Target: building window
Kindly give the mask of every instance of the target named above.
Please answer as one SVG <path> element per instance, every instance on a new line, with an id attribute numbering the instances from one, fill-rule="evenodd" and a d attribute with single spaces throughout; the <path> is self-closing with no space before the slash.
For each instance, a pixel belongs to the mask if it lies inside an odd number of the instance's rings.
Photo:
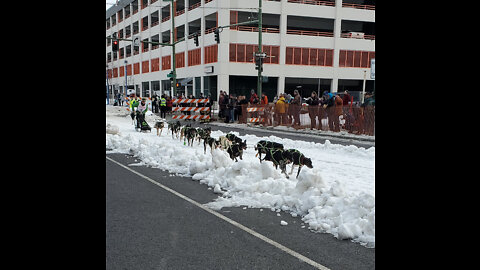
<path id="1" fill-rule="evenodd" d="M 217 62 L 218 60 L 218 45 L 216 44 L 210 46 L 204 47 L 205 52 L 204 53 L 205 60 L 205 64 Z"/>
<path id="2" fill-rule="evenodd" d="M 141 9 L 143 9 L 148 6 L 148 0 L 141 0 Z"/>
<path id="3" fill-rule="evenodd" d="M 166 56 L 162 57 L 162 70 L 167 70 L 171 69 L 171 56 Z"/>
<path id="4" fill-rule="evenodd" d="M 333 49 L 304 48 L 292 47 L 286 47 L 286 64 L 295 65 L 302 65 L 323 66 L 333 66 Z"/>
<path id="5" fill-rule="evenodd" d="M 147 16 L 143 18 L 142 19 L 142 31 L 143 31 L 149 28 L 148 21 L 148 16 Z"/>
<path id="6" fill-rule="evenodd" d="M 175 54 L 176 69 L 177 68 L 181 68 L 185 67 L 185 52 L 183 52 Z"/>
<path id="7" fill-rule="evenodd" d="M 258 46 L 254 44 L 230 44 L 230 62 L 253 63 L 255 62 L 254 57 L 254 53 L 258 50 Z M 267 54 L 267 58 L 264 58 L 264 63 L 269 64 L 279 64 L 279 56 L 280 46 L 275 46 L 265 45 L 262 47 L 262 51 Z"/>
<path id="8" fill-rule="evenodd" d="M 132 28 L 133 34 L 137 34 L 139 31 L 139 24 L 137 20 L 136 23 L 135 21 L 132 25 Z"/>
<path id="9" fill-rule="evenodd" d="M 136 14 L 138 11 L 138 0 L 134 0 L 131 4 L 132 8 L 132 14 Z"/>
<path id="10" fill-rule="evenodd" d="M 158 34 L 151 37 L 151 42 L 154 42 L 159 43 L 159 36 Z M 151 43 L 153 44 L 151 44 L 151 49 L 153 50 L 159 48 L 160 45 L 156 44 Z"/>
<path id="11" fill-rule="evenodd" d="M 121 11 L 118 11 L 117 16 L 118 14 L 118 21 L 119 23 L 123 21 L 123 10 L 119 10 Z"/>
<path id="12" fill-rule="evenodd" d="M 126 5 L 128 6 L 125 6 L 124 11 L 125 9 L 124 14 L 125 12 L 125 18 L 126 20 L 129 16 L 130 18 L 130 5 Z"/>
<path id="13" fill-rule="evenodd" d="M 160 59 L 159 58 L 155 58 L 151 60 L 151 72 L 155 72 L 160 70 L 160 65 L 159 67 L 160 61 Z"/>
<path id="14" fill-rule="evenodd" d="M 375 52 L 367 51 L 362 51 L 344 50 L 340 50 L 339 57 L 339 67 L 343 67 L 366 68 L 370 68 L 370 60 L 375 57 Z"/>
<path id="15" fill-rule="evenodd" d="M 143 61 L 142 64 L 142 73 L 148 73 L 149 71 L 149 61 L 147 60 L 148 61 Z"/>
<path id="16" fill-rule="evenodd" d="M 135 74 L 140 74 L 140 63 L 135 63 L 133 64 L 134 74 L 137 75 Z"/>
<path id="17" fill-rule="evenodd" d="M 201 48 L 197 48 L 199 49 L 196 49 L 188 51 L 188 66 L 193 66 L 202 64 L 201 63 Z"/>
<path id="18" fill-rule="evenodd" d="M 148 52 L 149 48 L 148 38 L 147 38 L 142 41 L 144 42 L 141 42 L 142 48 L 142 52 Z"/>
<path id="19" fill-rule="evenodd" d="M 131 55 L 131 45 L 129 45 L 125 47 L 126 51 L 125 54 L 126 52 L 126 57 L 130 57 Z"/>
<path id="20" fill-rule="evenodd" d="M 160 12 L 156 11 L 155 12 L 151 14 L 151 27 L 153 27 L 159 24 L 159 13 Z"/>

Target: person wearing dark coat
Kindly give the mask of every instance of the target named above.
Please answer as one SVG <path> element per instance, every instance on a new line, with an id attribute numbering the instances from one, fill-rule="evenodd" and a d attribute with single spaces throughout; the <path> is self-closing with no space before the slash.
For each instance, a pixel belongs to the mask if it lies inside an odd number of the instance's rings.
<path id="1" fill-rule="evenodd" d="M 294 121 L 293 126 L 295 127 L 299 127 L 300 125 L 300 114 L 302 103 L 302 99 L 298 91 L 299 90 L 294 90 L 294 99 L 290 102 L 290 106 L 292 110 L 291 112 L 293 116 Z"/>
<path id="2" fill-rule="evenodd" d="M 220 102 L 220 107 L 222 110 L 222 114 L 225 118 L 225 123 L 229 122 L 230 114 L 229 116 L 229 111 L 227 107 L 229 103 L 229 98 L 227 93 L 223 91 L 224 97 L 221 103 Z"/>
<path id="3" fill-rule="evenodd" d="M 313 91 L 311 95 L 306 101 L 306 102 L 309 106 L 308 107 L 309 116 L 311 121 L 311 129 L 312 131 L 315 127 L 316 129 L 316 118 L 318 117 L 319 113 L 319 106 L 320 101 L 315 91 Z M 319 118 L 319 122 L 321 122 L 321 118 Z"/>

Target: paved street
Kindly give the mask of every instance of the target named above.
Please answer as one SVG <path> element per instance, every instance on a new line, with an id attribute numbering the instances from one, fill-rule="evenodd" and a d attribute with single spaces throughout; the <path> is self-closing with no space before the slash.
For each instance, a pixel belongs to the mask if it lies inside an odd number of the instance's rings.
<path id="1" fill-rule="evenodd" d="M 167 172 L 157 169 L 140 166 L 131 166 L 124 168 L 120 164 L 127 165 L 136 162 L 134 157 L 121 154 L 107 154 L 106 167 L 106 181 L 107 197 L 106 202 L 107 248 L 107 269 L 315 269 L 315 267 L 293 255 L 208 212 L 194 204 L 145 179 L 146 177 L 179 193 L 202 205 L 213 200 L 219 196 L 211 190 L 188 177 L 172 176 Z M 347 240 L 341 241 L 328 234 L 312 233 L 307 228 L 301 229 L 302 220 L 281 211 L 281 217 L 268 209 L 223 208 L 218 213 L 293 251 L 325 267 L 332 269 L 375 269 L 375 249 L 369 249 Z M 286 227 L 280 225 L 281 219 L 289 223 Z"/>

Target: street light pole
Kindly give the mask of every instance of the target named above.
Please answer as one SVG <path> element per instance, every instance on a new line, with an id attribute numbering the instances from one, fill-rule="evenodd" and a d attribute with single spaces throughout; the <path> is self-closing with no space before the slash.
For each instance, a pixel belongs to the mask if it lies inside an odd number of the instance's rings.
<path id="1" fill-rule="evenodd" d="M 108 75 L 108 63 L 106 66 L 106 79 L 107 95 L 107 105 L 109 105 L 110 94 L 109 91 Z"/>
<path id="2" fill-rule="evenodd" d="M 258 39 L 258 53 L 262 55 L 262 0 L 259 0 L 258 22 L 258 32 L 259 30 Z M 262 65 L 260 65 L 258 69 L 257 84 L 257 94 L 259 98 L 261 97 L 262 89 L 262 74 L 263 62 L 262 60 Z"/>
<path id="3" fill-rule="evenodd" d="M 366 72 L 368 71 L 364 70 L 363 88 L 362 90 L 361 103 L 362 105 L 364 102 L 365 91 L 366 83 Z"/>
<path id="4" fill-rule="evenodd" d="M 128 86 L 127 79 L 127 60 L 124 61 L 125 65 L 125 96 L 127 96 L 127 84 Z"/>
<path id="5" fill-rule="evenodd" d="M 175 23 L 174 21 L 175 15 L 174 0 L 168 0 L 171 1 L 171 22 L 172 20 L 171 34 L 172 42 L 171 40 L 172 48 L 172 67 L 173 75 L 172 73 L 173 79 L 173 95 L 174 97 L 177 93 L 176 81 L 176 57 L 175 52 L 176 54 L 175 45 L 175 28 Z"/>

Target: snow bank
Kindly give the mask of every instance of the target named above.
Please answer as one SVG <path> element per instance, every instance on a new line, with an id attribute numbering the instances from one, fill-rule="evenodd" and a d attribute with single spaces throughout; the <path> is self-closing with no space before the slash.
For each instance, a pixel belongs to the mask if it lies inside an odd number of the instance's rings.
<path id="1" fill-rule="evenodd" d="M 375 247 L 375 179 L 374 170 L 375 148 L 360 148 L 352 145 L 346 146 L 331 144 L 328 140 L 323 144 L 279 138 L 274 136 L 262 137 L 252 135 L 238 136 L 247 141 L 248 148 L 244 152 L 243 159 L 236 162 L 232 161 L 226 152 L 218 149 L 204 153 L 203 144 L 194 143 L 193 147 L 183 145 L 183 141 L 174 138 L 166 131 L 159 138 L 155 132 L 149 133 L 136 132 L 132 125 L 130 115 L 117 113 L 117 115 L 107 114 L 107 121 L 111 123 L 110 128 L 118 131 L 106 134 L 106 147 L 117 153 L 133 154 L 141 162 L 136 165 L 144 165 L 165 170 L 177 175 L 188 176 L 207 186 L 220 195 L 216 200 L 206 204 L 213 209 L 246 206 L 252 208 L 269 208 L 275 211 L 283 211 L 302 218 L 312 231 L 330 233 L 339 239 L 350 239 L 369 247 Z M 285 148 L 295 148 L 313 160 L 313 169 L 303 166 L 297 180 L 295 177 L 298 167 L 293 170 L 292 176 L 288 179 L 268 161 L 260 162 L 253 147 L 259 140 L 271 140 L 284 144 Z M 210 136 L 217 138 L 226 134 L 214 130 Z M 145 118 L 153 127 L 155 115 L 150 115 Z M 289 164 L 286 171 L 290 174 L 291 168 Z"/>

